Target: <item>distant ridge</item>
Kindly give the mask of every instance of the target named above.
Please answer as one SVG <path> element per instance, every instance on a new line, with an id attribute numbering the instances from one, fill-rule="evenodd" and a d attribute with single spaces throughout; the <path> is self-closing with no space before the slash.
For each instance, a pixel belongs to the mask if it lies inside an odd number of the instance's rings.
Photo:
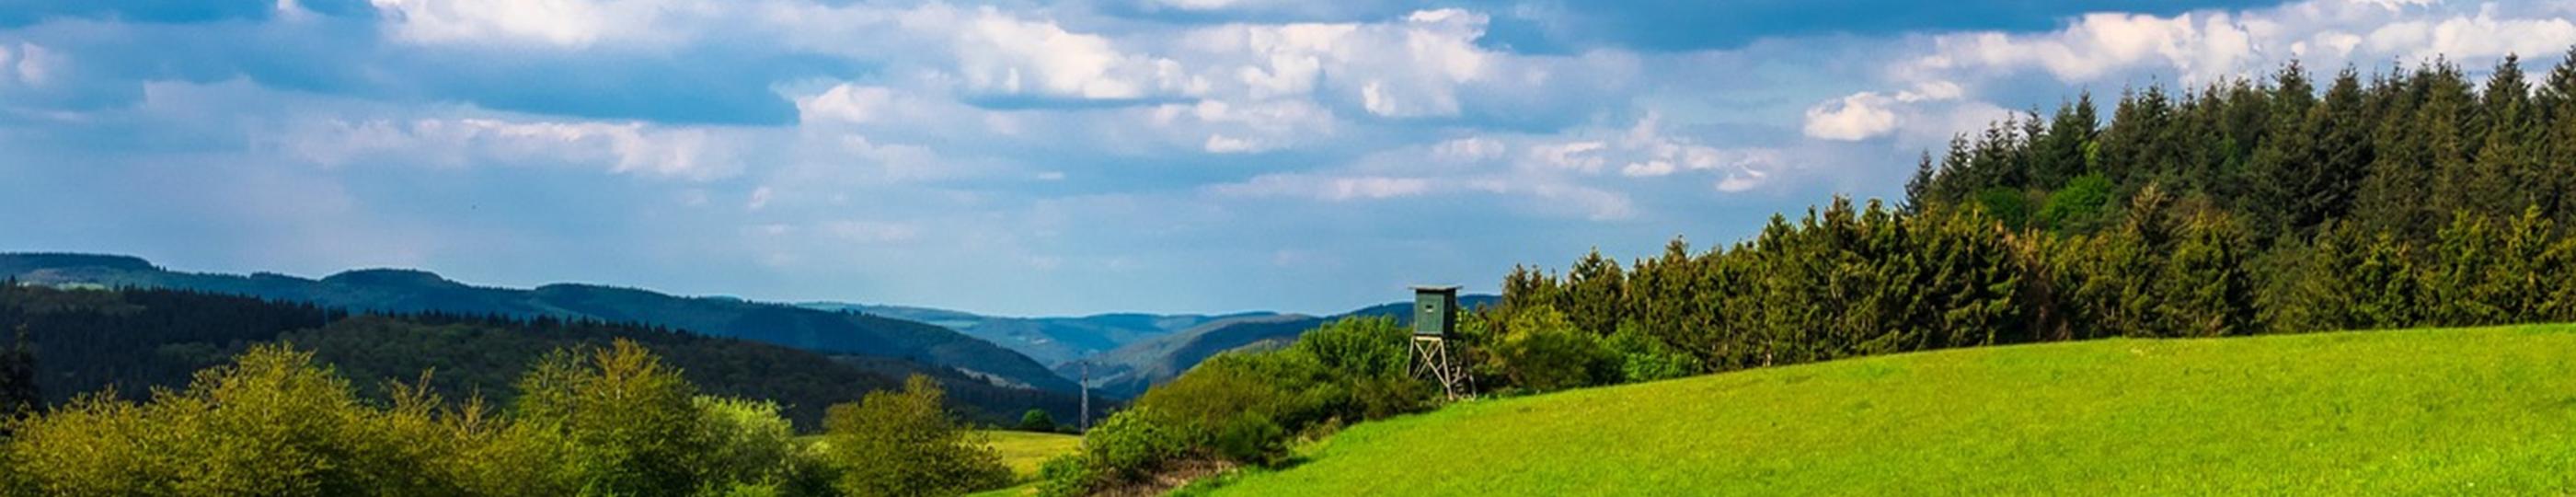
<path id="1" fill-rule="evenodd" d="M 1281 314 L 1261 311 L 1211 315 L 1201 314 L 1108 313 L 1074 317 L 1013 317 L 991 316 L 953 310 L 907 306 L 854 304 L 834 302 L 810 302 L 799 305 L 810 308 L 840 311 L 855 311 L 942 326 L 1012 349 L 1051 367 L 1114 349 L 1135 342 L 1171 334 L 1216 321 L 1248 317 L 1277 316 Z"/>
<path id="2" fill-rule="evenodd" d="M 639 289 L 583 284 L 553 284 L 526 290 L 471 286 L 422 270 L 381 268 L 346 271 L 317 280 L 270 273 L 243 275 L 177 272 L 161 268 L 141 258 L 120 255 L 0 253 L 0 276 L 40 285 L 91 285 L 181 289 L 241 295 L 375 312 L 438 312 L 523 317 L 585 318 L 659 325 L 714 336 L 737 337 L 829 354 L 881 357 L 957 369 L 1001 384 L 1059 392 L 1075 392 L 1079 385 L 1053 374 L 1047 367 L 1014 351 L 942 327 L 866 313 L 817 310 L 782 304 L 749 302 L 729 297 L 680 297 Z"/>

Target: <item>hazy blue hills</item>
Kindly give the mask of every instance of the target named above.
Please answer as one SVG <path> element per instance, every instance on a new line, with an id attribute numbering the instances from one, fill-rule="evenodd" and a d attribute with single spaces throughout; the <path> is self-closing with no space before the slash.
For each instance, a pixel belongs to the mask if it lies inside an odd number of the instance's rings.
<path id="1" fill-rule="evenodd" d="M 1321 317 L 1295 314 L 1270 314 L 1224 317 L 1207 321 L 1186 329 L 1128 344 L 1078 360 L 1056 365 L 1057 373 L 1068 378 L 1080 378 L 1086 365 L 1096 390 L 1108 396 L 1133 397 L 1150 387 L 1173 379 L 1205 359 L 1227 351 L 1277 346 L 1291 342 L 1305 332 L 1333 320 L 1355 316 L 1392 317 L 1409 326 L 1411 321 L 1410 302 L 1394 302 L 1364 308 L 1341 314 Z M 1461 307 L 1473 308 L 1491 305 L 1500 299 L 1496 295 L 1461 295 Z"/>
<path id="2" fill-rule="evenodd" d="M 956 369 L 1003 384 L 1067 393 L 1079 389 L 1075 383 L 1052 373 L 1046 366 L 1013 350 L 939 326 L 867 313 L 811 309 L 792 305 L 750 302 L 728 297 L 680 297 L 645 290 L 581 284 L 554 284 L 526 290 L 473 286 L 449 280 L 430 272 L 404 269 L 369 269 L 344 272 L 317 280 L 270 273 L 243 275 L 178 272 L 164 269 L 136 257 L 82 254 L 0 254 L 0 275 L 30 283 L 59 286 L 90 285 L 180 289 L 242 295 L 373 312 L 435 312 L 530 317 L 584 318 L 665 326 L 713 336 L 736 337 L 824 353 L 898 359 Z"/>
<path id="3" fill-rule="evenodd" d="M 919 307 L 822 302 L 800 304 L 808 308 L 838 311 L 853 311 L 932 324 L 948 328 L 1012 349 L 1052 367 L 1144 340 L 1168 335 L 1216 321 L 1280 315 L 1272 312 L 1247 312 L 1221 315 L 1181 314 L 1115 313 L 1073 317 L 1010 317 L 981 315 L 962 311 Z"/>

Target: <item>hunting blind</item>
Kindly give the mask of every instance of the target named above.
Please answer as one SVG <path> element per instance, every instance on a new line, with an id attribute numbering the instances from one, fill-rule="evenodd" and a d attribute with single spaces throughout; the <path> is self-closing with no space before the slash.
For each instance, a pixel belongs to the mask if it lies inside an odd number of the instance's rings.
<path id="1" fill-rule="evenodd" d="M 1459 400 L 1470 394 L 1473 386 L 1462 365 L 1458 363 L 1448 339 L 1455 334 L 1458 320 L 1457 286 L 1416 286 L 1412 321 L 1413 331 L 1412 349 L 1415 357 L 1414 375 L 1439 383 L 1450 400 Z"/>

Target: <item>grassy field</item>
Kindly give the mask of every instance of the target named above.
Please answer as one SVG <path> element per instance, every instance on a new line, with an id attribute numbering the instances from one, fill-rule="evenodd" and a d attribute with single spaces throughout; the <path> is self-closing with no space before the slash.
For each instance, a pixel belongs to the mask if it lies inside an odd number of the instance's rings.
<path id="1" fill-rule="evenodd" d="M 992 443 L 1007 465 L 1023 479 L 1034 476 L 1040 464 L 1050 458 L 1075 451 L 1081 442 L 1080 436 L 1062 434 L 996 430 L 982 432 L 991 437 Z"/>
<path id="2" fill-rule="evenodd" d="M 1075 435 L 999 430 L 986 430 L 979 433 L 990 437 L 991 442 L 1002 457 L 1004 464 L 1010 467 L 1020 480 L 1025 482 L 1034 479 L 1038 468 L 1045 460 L 1077 450 L 1082 438 Z M 1010 488 L 974 494 L 978 497 L 990 497 L 1030 495 L 1035 487 L 1031 482 Z M 819 443 L 824 438 L 818 435 L 802 437 L 808 443 Z"/>
<path id="3" fill-rule="evenodd" d="M 1457 405 L 1437 412 L 1356 426 L 1318 445 L 1294 468 L 1241 475 L 1213 495 L 2317 495 L 2539 495 L 2576 493 L 2576 326 L 2370 332 L 2205 340 L 2116 340 L 1921 353 L 1707 376 L 1689 379 Z"/>

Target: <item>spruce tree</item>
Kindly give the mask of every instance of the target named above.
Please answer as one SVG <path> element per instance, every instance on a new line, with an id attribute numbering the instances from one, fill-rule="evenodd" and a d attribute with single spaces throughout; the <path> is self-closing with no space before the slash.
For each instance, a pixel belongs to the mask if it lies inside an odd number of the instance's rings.
<path id="1" fill-rule="evenodd" d="M 2545 170 L 2537 164 L 2538 152 L 2534 147 L 2541 135 L 2529 106 L 2529 89 L 2518 66 L 2518 59 L 2509 55 L 2499 65 L 2483 90 L 2481 110 L 2467 136 L 2476 147 L 2475 158 L 2462 189 L 2469 196 L 2463 204 L 2479 215 L 2511 216 L 2546 199 L 2541 195 L 2534 195 L 2536 189 L 2516 187 L 2549 181 Z"/>
<path id="2" fill-rule="evenodd" d="M 2576 48 L 2571 48 L 2566 56 L 2550 73 L 2541 86 L 2534 102 L 2535 111 L 2540 112 L 2544 130 L 2538 134 L 2542 142 L 2546 182 L 2521 184 L 2523 188 L 2539 189 L 2543 192 L 2542 203 L 2561 224 L 2576 223 Z"/>

